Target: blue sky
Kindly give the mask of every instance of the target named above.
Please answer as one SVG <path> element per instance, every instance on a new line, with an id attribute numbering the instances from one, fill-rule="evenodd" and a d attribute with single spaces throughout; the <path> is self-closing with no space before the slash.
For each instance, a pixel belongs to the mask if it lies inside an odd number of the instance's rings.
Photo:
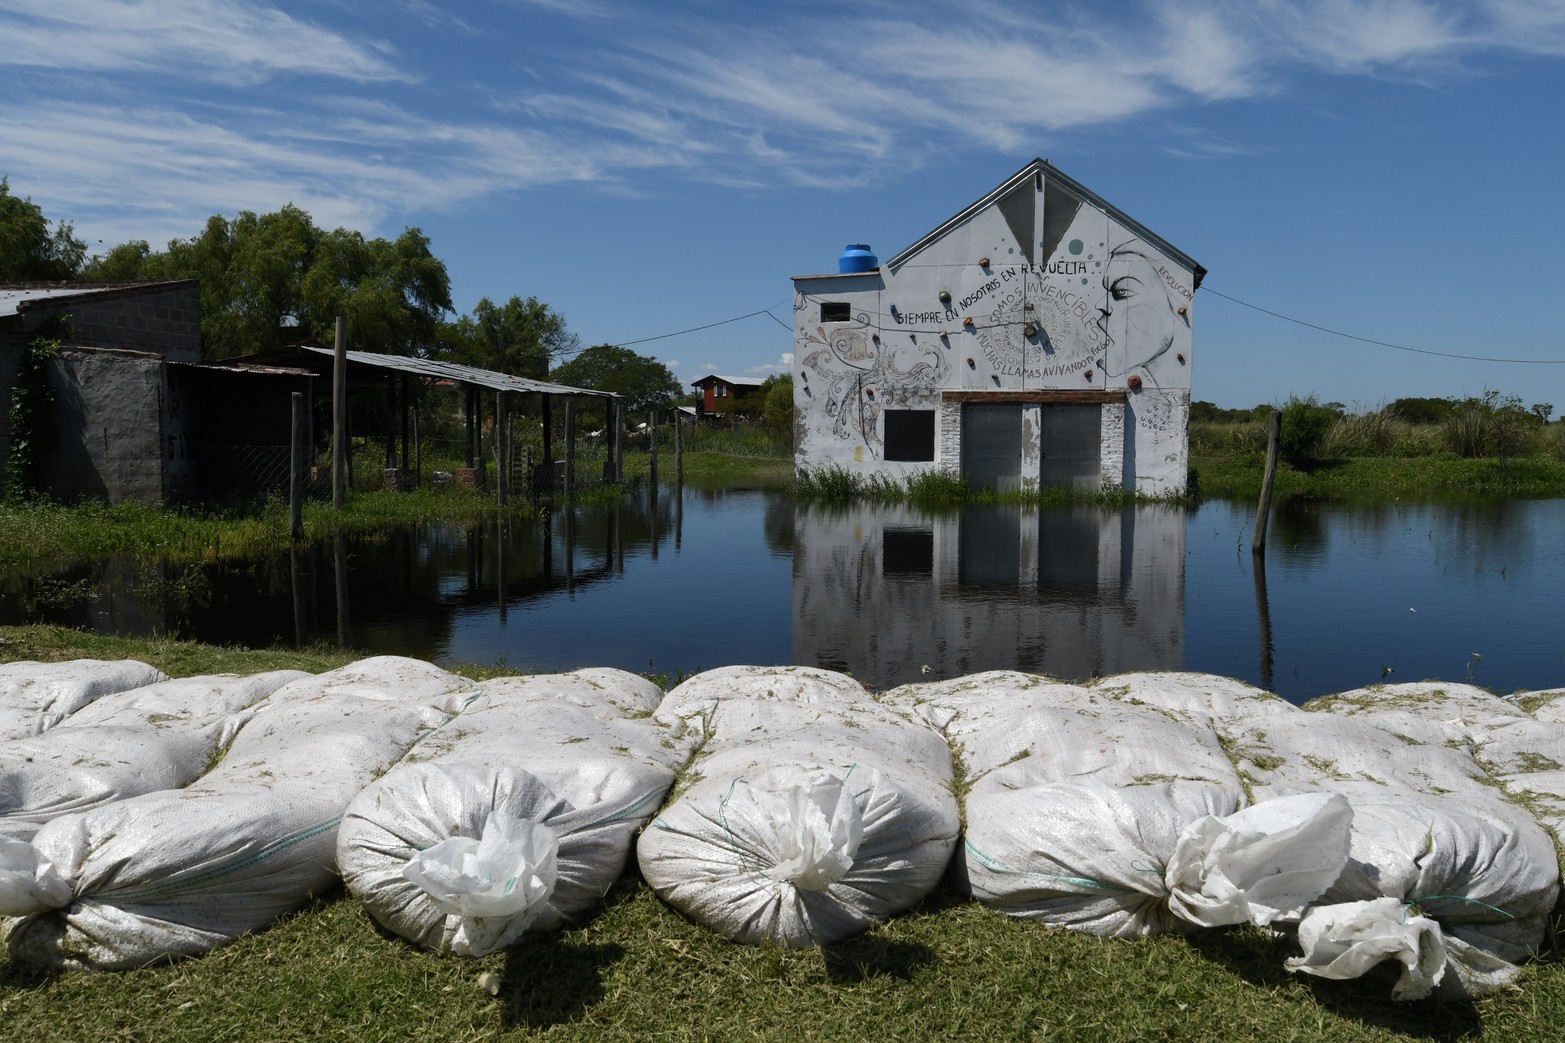
<path id="1" fill-rule="evenodd" d="M 0 175 L 94 247 L 195 236 L 208 216 L 299 204 L 321 225 L 392 237 L 408 226 L 422 227 L 450 272 L 456 307 L 533 294 L 563 314 L 584 345 L 621 342 L 667 362 L 685 382 L 709 373 L 765 375 L 790 368 L 791 275 L 833 272 L 844 245 L 863 241 L 888 258 L 1040 155 L 1197 259 L 1210 273 L 1195 302 L 1194 397 L 1240 407 L 1303 393 L 1370 408 L 1403 395 L 1461 396 L 1494 389 L 1565 409 L 1565 203 L 1565 0 L 1199 0 L 1087 4 L 956 2 L 729 4 L 716 1 L 514 0 L 243 3 L 236 0 L 0 0 Z"/>

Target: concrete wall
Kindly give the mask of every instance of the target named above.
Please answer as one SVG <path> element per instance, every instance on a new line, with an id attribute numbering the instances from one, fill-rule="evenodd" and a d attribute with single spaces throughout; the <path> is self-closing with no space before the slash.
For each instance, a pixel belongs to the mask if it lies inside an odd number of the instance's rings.
<path id="1" fill-rule="evenodd" d="M 167 397 L 166 370 L 161 360 L 139 355 L 66 349 L 52 367 L 51 382 L 56 394 L 50 461 L 46 491 L 51 498 L 67 502 L 83 499 L 126 500 L 156 503 L 166 498 L 163 437 Z"/>
<path id="2" fill-rule="evenodd" d="M 795 277 L 795 363 L 796 463 L 804 468 L 838 465 L 854 471 L 905 474 L 934 467 L 960 469 L 961 428 L 943 404 L 946 394 L 1018 396 L 1048 403 L 1053 393 L 1097 392 L 1125 405 L 1104 407 L 1103 426 L 1110 436 L 1117 418 L 1126 424 L 1117 452 L 1106 441 L 1102 457 L 1121 463 L 1108 482 L 1150 495 L 1179 492 L 1186 482 L 1195 269 L 1085 198 L 1040 176 L 1022 179 L 875 272 Z M 885 459 L 885 413 L 903 408 L 939 409 L 935 460 L 910 462 Z M 1023 452 L 1021 486 L 1035 485 L 1039 446 L 1029 441 Z"/>

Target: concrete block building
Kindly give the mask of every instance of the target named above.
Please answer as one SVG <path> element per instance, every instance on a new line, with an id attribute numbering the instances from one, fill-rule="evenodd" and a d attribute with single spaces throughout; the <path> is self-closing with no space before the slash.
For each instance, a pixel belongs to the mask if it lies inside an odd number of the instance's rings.
<path id="1" fill-rule="evenodd" d="M 934 468 L 961 475 L 968 484 L 1007 492 L 1060 484 L 1088 490 L 1121 489 L 1151 496 L 1177 495 L 1187 484 L 1194 295 L 1206 271 L 1194 260 L 1044 160 L 1035 159 L 980 199 L 882 264 L 866 246 L 849 246 L 833 274 L 794 276 L 795 458 L 799 469 L 839 466 L 855 473 L 900 476 Z"/>

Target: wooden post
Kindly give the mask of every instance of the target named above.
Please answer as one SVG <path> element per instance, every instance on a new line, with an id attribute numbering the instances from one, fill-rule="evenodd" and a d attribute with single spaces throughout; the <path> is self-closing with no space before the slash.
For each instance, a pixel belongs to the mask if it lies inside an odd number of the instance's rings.
<path id="1" fill-rule="evenodd" d="M 552 435 L 553 421 L 553 397 L 546 393 L 542 396 L 541 407 L 542 433 L 542 458 L 541 463 L 548 497 L 552 498 L 555 492 L 554 483 L 554 460 Z"/>
<path id="2" fill-rule="evenodd" d="M 1266 574 L 1263 554 L 1257 554 L 1252 563 L 1257 609 L 1260 646 L 1260 657 L 1259 664 L 1261 687 L 1269 691 L 1274 690 L 1274 649 L 1269 609 Z"/>
<path id="3" fill-rule="evenodd" d="M 477 419 L 478 407 L 476 386 L 470 384 L 466 386 L 465 405 L 465 466 L 470 469 L 475 467 L 477 436 Z"/>
<path id="4" fill-rule="evenodd" d="M 336 316 L 333 374 L 333 508 L 339 511 L 343 508 L 346 473 L 347 406 L 346 381 L 346 352 L 347 324 L 345 316 Z"/>
<path id="5" fill-rule="evenodd" d="M 297 541 L 302 537 L 302 500 L 303 496 L 305 408 L 303 392 L 293 392 L 291 396 L 291 438 L 289 494 L 290 500 L 290 539 Z"/>
<path id="6" fill-rule="evenodd" d="M 1281 412 L 1273 410 L 1271 418 L 1268 447 L 1263 483 L 1257 512 L 1252 553 L 1260 558 L 1264 556 L 1267 530 L 1272 501 L 1280 438 Z"/>
<path id="7" fill-rule="evenodd" d="M 387 373 L 386 383 L 385 454 L 385 468 L 389 470 L 398 466 L 395 433 L 396 418 L 398 410 L 397 393 L 397 383 L 395 374 Z"/>
<path id="8" fill-rule="evenodd" d="M 610 409 L 613 445 L 614 482 L 623 482 L 623 412 L 620 398 L 611 399 Z"/>
<path id="9" fill-rule="evenodd" d="M 505 391 L 496 391 L 496 415 L 495 432 L 497 441 L 496 450 L 498 472 L 497 483 L 497 499 L 500 507 L 507 507 L 510 482 L 509 440 L 507 416 L 507 397 Z"/>
<path id="10" fill-rule="evenodd" d="M 400 444 L 399 481 L 398 486 L 400 491 L 408 488 L 407 484 L 410 465 L 410 414 L 411 408 L 408 377 L 405 373 L 399 375 L 398 397 L 400 405 L 399 422 Z M 415 470 L 413 474 L 415 478 L 417 473 Z M 413 485 L 418 485 L 415 479 Z"/>
<path id="11" fill-rule="evenodd" d="M 564 444 L 565 458 L 564 495 L 568 501 L 574 495 L 575 483 L 575 456 L 576 446 L 575 413 L 576 399 L 572 397 L 566 399 Z"/>
<path id="12" fill-rule="evenodd" d="M 655 499 L 658 473 L 658 420 L 656 410 L 650 414 L 648 427 L 650 456 L 649 469 L 649 479 L 653 489 L 653 494 Z"/>
<path id="13" fill-rule="evenodd" d="M 674 413 L 674 442 L 675 464 L 675 477 L 676 485 L 683 485 L 683 470 L 682 421 L 680 412 L 676 409 Z"/>

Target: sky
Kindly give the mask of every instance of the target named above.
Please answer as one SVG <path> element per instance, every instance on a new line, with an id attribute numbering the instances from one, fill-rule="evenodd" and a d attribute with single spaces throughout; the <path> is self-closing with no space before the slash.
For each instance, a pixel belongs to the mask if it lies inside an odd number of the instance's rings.
<path id="1" fill-rule="evenodd" d="M 977 0 L 733 3 L 716 0 L 543 0 L 242 2 L 230 0 L 0 0 L 0 176 L 99 252 L 126 241 L 195 238 L 209 216 L 301 206 L 318 224 L 392 238 L 416 226 L 449 270 L 456 309 L 534 295 L 562 315 L 583 346 L 617 343 L 664 361 L 684 383 L 711 373 L 758 377 L 790 371 L 792 275 L 832 273 L 846 244 L 863 242 L 888 259 L 1041 156 L 1197 260 L 1209 272 L 1194 304 L 1193 396 L 1231 409 L 1310 395 L 1369 410 L 1403 396 L 1465 397 L 1491 390 L 1565 408 L 1565 174 L 1565 0 L 1138 0 L 1110 5 Z"/>

